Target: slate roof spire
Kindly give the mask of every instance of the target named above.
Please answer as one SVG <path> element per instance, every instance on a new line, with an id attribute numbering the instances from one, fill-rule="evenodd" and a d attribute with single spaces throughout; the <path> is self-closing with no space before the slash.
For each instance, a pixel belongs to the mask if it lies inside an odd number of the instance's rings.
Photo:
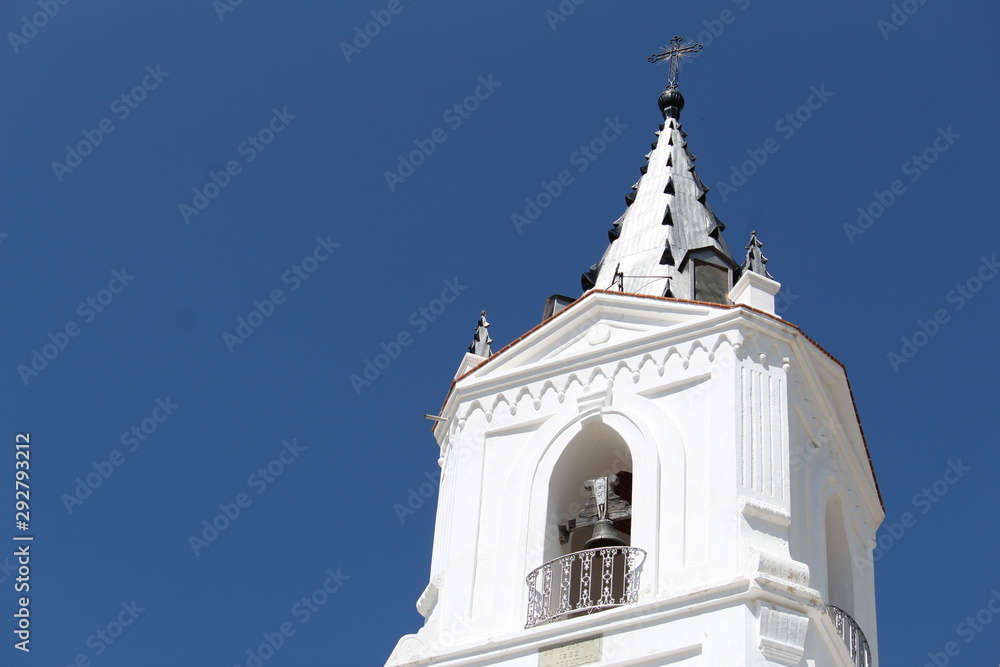
<path id="1" fill-rule="evenodd" d="M 680 120 L 684 99 L 675 85 L 666 87 L 657 100 L 664 119 L 657 132 L 639 179 L 625 198 L 626 209 L 609 231 L 609 245 L 600 261 L 584 273 L 581 281 L 583 289 L 621 287 L 623 292 L 726 303 L 738 267 L 722 235 L 725 226 L 707 203 L 708 187 L 701 181 L 694 167 L 695 156 L 690 152 Z"/>
<path id="2" fill-rule="evenodd" d="M 489 335 L 488 329 L 490 325 L 486 319 L 486 310 L 482 311 L 476 327 L 472 344 L 468 347 L 468 351 L 479 356 L 488 358 L 492 355 L 491 344 L 493 342 Z"/>
<path id="3" fill-rule="evenodd" d="M 773 280 L 773 276 L 768 271 L 765 266 L 768 260 L 762 253 L 761 249 L 763 244 L 758 238 L 756 231 L 752 231 L 750 241 L 746 247 L 747 253 L 745 261 L 740 268 L 740 272 L 750 271 L 764 276 Z"/>

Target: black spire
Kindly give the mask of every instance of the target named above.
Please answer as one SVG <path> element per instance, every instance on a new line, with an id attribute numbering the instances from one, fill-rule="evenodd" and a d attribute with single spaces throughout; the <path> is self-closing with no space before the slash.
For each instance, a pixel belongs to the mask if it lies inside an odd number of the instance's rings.
<path id="1" fill-rule="evenodd" d="M 745 261 L 740 268 L 742 272 L 749 271 L 757 273 L 773 280 L 773 278 L 766 268 L 767 258 L 763 256 L 761 249 L 763 244 L 757 237 L 756 231 L 752 231 L 750 240 L 746 248 L 747 252 Z"/>
<path id="2" fill-rule="evenodd" d="M 483 357 L 490 357 L 492 354 L 491 348 L 492 340 L 489 335 L 488 329 L 490 325 L 486 319 L 486 310 L 482 311 L 476 327 L 472 344 L 468 347 L 468 351 L 473 354 Z"/>

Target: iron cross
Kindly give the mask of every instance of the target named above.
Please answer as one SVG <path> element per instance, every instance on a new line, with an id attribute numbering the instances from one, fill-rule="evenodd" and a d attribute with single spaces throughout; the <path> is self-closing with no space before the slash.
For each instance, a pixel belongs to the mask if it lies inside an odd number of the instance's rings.
<path id="1" fill-rule="evenodd" d="M 702 49 L 703 45 L 699 43 L 694 43 L 682 44 L 682 38 L 676 35 L 671 41 L 671 47 L 666 49 L 661 53 L 651 55 L 648 59 L 649 62 L 654 63 L 669 59 L 670 63 L 668 79 L 668 88 L 677 88 L 678 68 L 679 59 Z"/>

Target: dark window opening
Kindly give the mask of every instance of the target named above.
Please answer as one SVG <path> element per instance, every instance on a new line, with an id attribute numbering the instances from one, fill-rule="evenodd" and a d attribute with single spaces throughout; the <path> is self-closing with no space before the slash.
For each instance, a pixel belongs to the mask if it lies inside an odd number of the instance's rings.
<path id="1" fill-rule="evenodd" d="M 710 263 L 694 260 L 694 300 L 723 304 L 729 303 L 730 279 L 728 270 Z"/>

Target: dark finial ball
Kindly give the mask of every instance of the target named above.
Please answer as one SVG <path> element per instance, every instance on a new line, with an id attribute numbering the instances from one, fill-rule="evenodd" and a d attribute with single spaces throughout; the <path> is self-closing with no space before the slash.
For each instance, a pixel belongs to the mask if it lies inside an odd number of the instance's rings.
<path id="1" fill-rule="evenodd" d="M 664 112 L 671 107 L 675 107 L 678 112 L 683 109 L 685 103 L 683 97 L 676 88 L 667 88 L 660 94 L 658 101 L 658 105 L 661 111 Z"/>

